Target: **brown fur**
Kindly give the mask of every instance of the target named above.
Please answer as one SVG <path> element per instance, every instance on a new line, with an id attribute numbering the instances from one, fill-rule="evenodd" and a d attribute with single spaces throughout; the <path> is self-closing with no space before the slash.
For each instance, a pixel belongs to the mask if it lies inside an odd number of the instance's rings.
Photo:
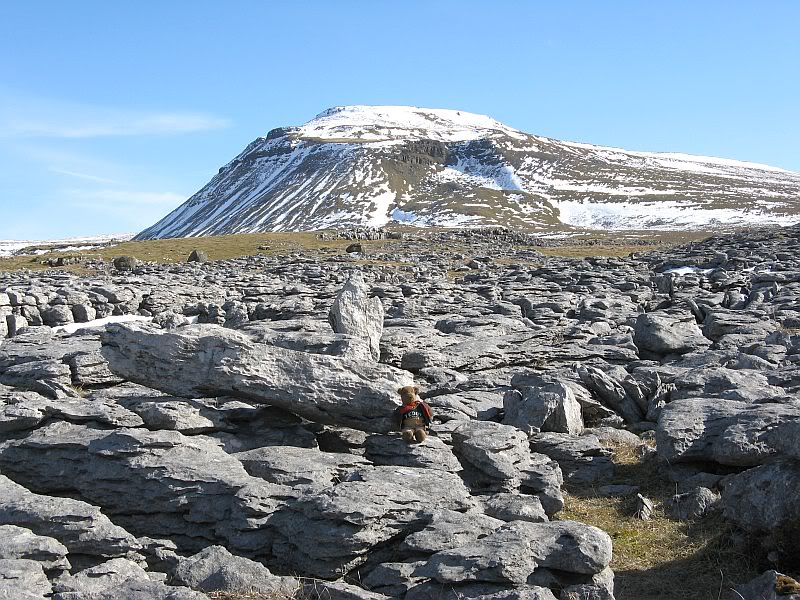
<path id="1" fill-rule="evenodd" d="M 413 400 L 419 393 L 419 388 L 415 386 L 405 386 L 398 389 L 397 391 L 401 397 L 403 404 L 405 404 Z"/>
<path id="2" fill-rule="evenodd" d="M 788 595 L 800 592 L 800 583 L 790 577 L 783 575 L 777 577 L 775 588 L 775 592 L 780 595 Z"/>

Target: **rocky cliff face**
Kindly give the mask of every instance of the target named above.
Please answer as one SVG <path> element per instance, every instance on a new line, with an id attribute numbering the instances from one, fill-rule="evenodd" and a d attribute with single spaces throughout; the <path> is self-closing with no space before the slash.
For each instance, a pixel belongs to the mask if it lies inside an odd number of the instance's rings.
<path id="1" fill-rule="evenodd" d="M 797 222 L 800 211 L 800 174 L 753 163 L 669 153 L 648 153 L 559 141 L 518 131 L 487 117 L 458 111 L 385 106 L 351 106 L 329 109 L 301 127 L 278 128 L 251 143 L 196 194 L 157 223 L 139 234 L 138 239 L 275 231 L 313 230 L 350 225 L 383 226 L 391 222 L 444 227 L 499 225 L 531 229 L 547 229 L 570 226 L 611 229 L 674 228 Z"/>

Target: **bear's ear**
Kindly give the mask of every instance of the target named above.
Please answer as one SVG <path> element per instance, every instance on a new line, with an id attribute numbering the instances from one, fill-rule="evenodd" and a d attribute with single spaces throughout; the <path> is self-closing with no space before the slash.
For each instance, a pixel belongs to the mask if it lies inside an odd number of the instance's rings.
<path id="1" fill-rule="evenodd" d="M 402 395 L 404 387 L 401 387 L 397 389 L 397 393 Z"/>
<path id="2" fill-rule="evenodd" d="M 413 388 L 415 394 L 419 394 L 419 388 L 415 386 Z"/>

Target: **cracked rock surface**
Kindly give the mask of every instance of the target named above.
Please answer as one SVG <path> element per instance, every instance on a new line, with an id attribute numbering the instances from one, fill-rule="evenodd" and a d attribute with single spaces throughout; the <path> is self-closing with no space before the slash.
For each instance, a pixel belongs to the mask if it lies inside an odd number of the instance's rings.
<path id="1" fill-rule="evenodd" d="M 348 255 L 279 255 L 168 265 L 138 263 L 129 270 L 80 276 L 56 270 L 0 274 L 0 598 L 196 600 L 217 592 L 305 593 L 327 598 L 614 599 L 613 539 L 600 529 L 564 518 L 564 504 L 575 487 L 596 489 L 599 495 L 634 501 L 639 488 L 614 484 L 613 447 L 628 447 L 652 457 L 653 470 L 674 479 L 673 518 L 695 522 L 714 512 L 780 562 L 786 533 L 800 528 L 800 227 L 715 236 L 703 242 L 628 257 L 548 258 L 508 232 L 430 232 L 361 260 Z M 426 443 L 408 446 L 396 430 L 397 388 L 415 384 L 436 414 Z M 140 319 L 73 331 L 91 319 L 113 317 Z M 469 242 L 470 257 L 450 249 L 452 241 Z"/>

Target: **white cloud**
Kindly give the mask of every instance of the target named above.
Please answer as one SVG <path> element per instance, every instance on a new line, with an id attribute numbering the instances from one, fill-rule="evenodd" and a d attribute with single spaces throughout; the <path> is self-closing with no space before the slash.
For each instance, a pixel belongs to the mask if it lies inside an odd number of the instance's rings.
<path id="1" fill-rule="evenodd" d="M 116 136 L 169 135 L 183 134 L 223 128 L 231 125 L 228 119 L 202 112 L 184 111 L 144 111 L 56 101 L 10 94 L 0 89 L 0 137 L 13 137 L 84 138 Z"/>
<path id="2" fill-rule="evenodd" d="M 55 168 L 49 168 L 51 172 L 98 183 L 114 184 L 116 185 L 122 183 L 116 180 L 94 175 L 85 173 L 77 172 L 65 169 Z"/>

